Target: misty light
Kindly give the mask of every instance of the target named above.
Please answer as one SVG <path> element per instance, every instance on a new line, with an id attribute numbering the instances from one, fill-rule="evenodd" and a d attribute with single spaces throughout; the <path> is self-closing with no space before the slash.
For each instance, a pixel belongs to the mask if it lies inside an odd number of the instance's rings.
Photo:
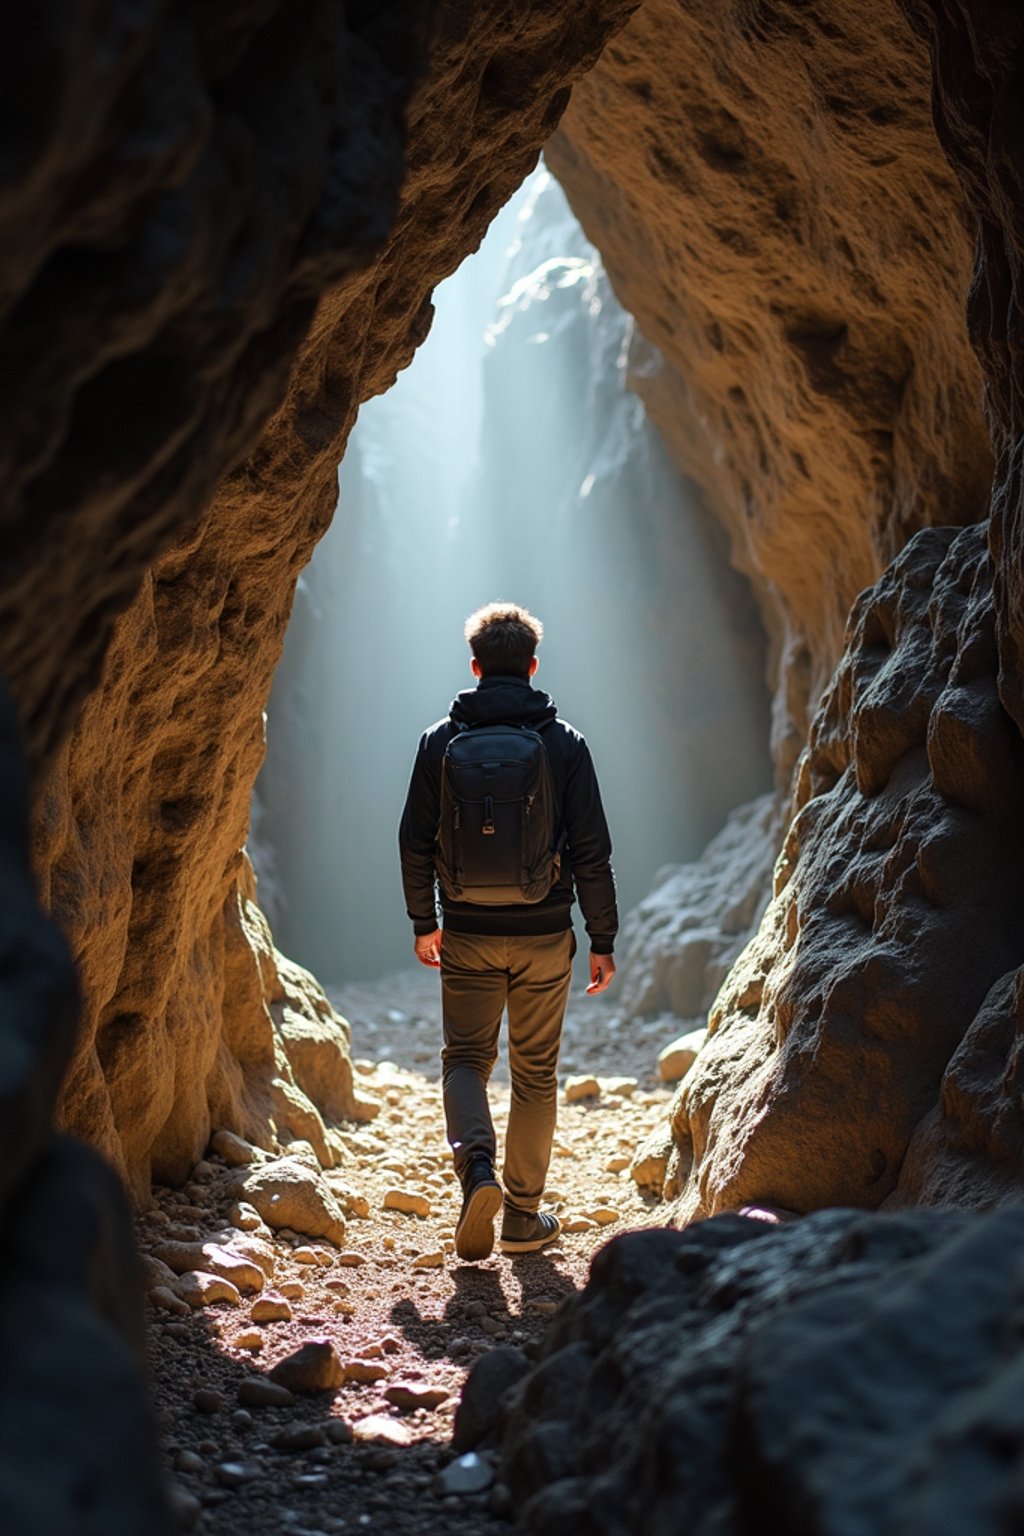
<path id="1" fill-rule="evenodd" d="M 332 984 L 365 978 L 413 963 L 398 871 L 396 831 L 418 735 L 446 712 L 456 691 L 472 685 L 462 627 L 466 614 L 492 598 L 522 602 L 545 621 L 537 682 L 591 741 L 615 844 L 614 862 L 624 911 L 646 893 L 659 866 L 695 857 L 734 804 L 769 785 L 767 695 L 751 684 L 750 645 L 760 645 L 746 586 L 726 565 L 722 536 L 672 465 L 626 378 L 636 333 L 553 177 L 539 168 L 497 217 L 477 254 L 436 291 L 432 333 L 390 392 L 364 405 L 339 474 L 339 512 L 303 576 L 268 712 L 268 754 L 254 800 L 252 849 L 260 877 L 260 897 L 283 949 Z"/>

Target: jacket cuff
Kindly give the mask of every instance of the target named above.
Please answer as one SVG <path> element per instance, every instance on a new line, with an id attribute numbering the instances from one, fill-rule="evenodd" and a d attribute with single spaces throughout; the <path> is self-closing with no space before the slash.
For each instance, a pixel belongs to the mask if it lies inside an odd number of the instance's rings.
<path id="1" fill-rule="evenodd" d="M 597 935 L 588 935 L 590 948 L 593 953 L 604 956 L 611 956 L 614 951 L 615 936 Z"/>
<path id="2" fill-rule="evenodd" d="M 430 919 L 413 919 L 413 925 L 414 935 L 418 937 L 427 935 L 436 931 L 439 926 L 437 918 L 435 917 Z"/>

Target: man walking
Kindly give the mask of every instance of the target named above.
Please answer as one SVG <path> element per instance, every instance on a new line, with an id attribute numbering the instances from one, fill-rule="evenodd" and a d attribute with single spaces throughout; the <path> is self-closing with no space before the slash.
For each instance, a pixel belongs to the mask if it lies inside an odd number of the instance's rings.
<path id="1" fill-rule="evenodd" d="M 538 1250 L 558 1237 L 561 1222 L 540 1209 L 556 1117 L 557 1061 L 575 946 L 569 910 L 578 895 L 591 947 L 589 995 L 605 990 L 616 970 L 612 954 L 618 924 L 609 835 L 590 752 L 582 735 L 560 718 L 549 696 L 531 686 L 543 625 L 522 607 L 494 602 L 476 611 L 464 626 L 477 686 L 458 695 L 449 714 L 420 738 L 399 834 L 403 884 L 418 960 L 441 971 L 443 1027 L 443 1092 L 447 1134 L 464 1195 L 455 1248 L 463 1260 L 484 1260 L 494 1248 L 494 1219 L 504 1202 L 499 1248 L 511 1254 Z M 503 1010 L 507 1007 L 512 1091 L 503 1169 L 504 1194 L 494 1172 L 496 1142 L 487 1096 Z M 436 886 L 440 887 L 443 929 L 438 925 Z"/>

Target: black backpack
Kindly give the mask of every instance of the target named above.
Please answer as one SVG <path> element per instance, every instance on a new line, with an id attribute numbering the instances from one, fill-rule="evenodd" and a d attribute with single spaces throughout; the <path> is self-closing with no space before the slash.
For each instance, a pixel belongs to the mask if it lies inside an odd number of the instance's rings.
<path id="1" fill-rule="evenodd" d="M 548 754 L 538 730 L 513 724 L 461 725 L 447 743 L 441 767 L 440 816 L 435 863 L 443 895 L 450 900 L 493 905 L 540 902 L 559 876 L 561 859 L 556 836 L 556 801 Z"/>

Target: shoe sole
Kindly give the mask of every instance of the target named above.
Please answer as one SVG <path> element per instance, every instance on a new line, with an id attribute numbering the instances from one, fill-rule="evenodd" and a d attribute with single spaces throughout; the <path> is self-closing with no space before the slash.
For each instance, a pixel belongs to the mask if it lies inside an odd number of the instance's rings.
<path id="1" fill-rule="evenodd" d="M 560 1237 L 562 1233 L 561 1221 L 559 1221 L 554 1231 L 541 1237 L 525 1240 L 499 1239 L 498 1246 L 501 1252 L 508 1254 L 515 1254 L 535 1252 L 549 1245 Z"/>
<path id="2" fill-rule="evenodd" d="M 469 1196 L 456 1229 L 455 1246 L 458 1257 L 466 1261 L 474 1262 L 489 1258 L 494 1246 L 494 1222 L 503 1200 L 502 1188 L 495 1181 L 478 1185 Z"/>

